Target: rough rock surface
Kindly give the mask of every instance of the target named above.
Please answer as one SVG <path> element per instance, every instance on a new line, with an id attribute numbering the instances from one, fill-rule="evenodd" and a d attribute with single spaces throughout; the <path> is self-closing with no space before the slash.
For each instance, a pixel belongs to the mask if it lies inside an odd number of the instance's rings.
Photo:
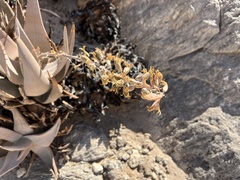
<path id="1" fill-rule="evenodd" d="M 122 33 L 123 37 L 127 37 L 138 45 L 137 52 L 151 62 L 158 65 L 162 65 L 169 60 L 195 51 L 205 46 L 215 35 L 219 33 L 220 13 L 220 4 L 218 0 L 203 0 L 205 1 L 194 0 L 190 1 L 184 0 L 166 1 L 162 0 L 146 1 L 142 0 L 138 1 L 132 0 L 115 1 L 119 6 L 119 12 L 123 28 Z M 161 61 L 159 61 L 159 57 L 161 57 Z"/>
<path id="2" fill-rule="evenodd" d="M 66 136 L 68 137 L 64 138 L 64 142 L 68 143 L 71 142 L 70 148 L 72 149 L 71 156 L 71 160 L 75 162 L 86 161 L 84 162 L 89 162 L 98 161 L 106 157 L 107 157 L 107 145 L 108 139 L 105 134 L 102 133 L 101 129 L 98 129 L 87 126 L 81 124 L 75 126 L 75 130 L 72 132 L 71 136 Z"/>
<path id="3" fill-rule="evenodd" d="M 115 2 L 118 6 L 121 17 L 122 25 L 122 33 L 131 40 L 138 45 L 137 52 L 148 60 L 147 64 L 156 66 L 162 71 L 169 86 L 169 90 L 162 102 L 162 114 L 159 118 L 151 115 L 146 115 L 142 112 L 137 113 L 133 111 L 116 119 L 116 121 L 120 121 L 132 129 L 150 132 L 153 138 L 164 151 L 170 155 L 173 159 L 186 173 L 191 174 L 193 178 L 200 179 L 240 179 L 239 163 L 240 159 L 239 129 L 240 109 L 240 63 L 238 54 L 240 49 L 239 38 L 239 30 L 240 26 L 239 19 L 240 5 L 239 1 L 215 0 L 191 1 L 182 0 L 178 1 L 165 1 L 159 0 L 149 1 L 124 0 Z M 139 107 L 142 108 L 143 103 L 138 103 L 135 108 Z M 110 117 L 114 117 L 114 112 L 109 112 Z M 177 20 L 175 18 L 175 13 L 179 13 Z M 130 105 L 130 109 L 134 109 L 134 105 Z M 128 112 L 121 110 L 120 114 Z M 207 27 L 209 29 L 205 31 L 203 27 Z M 121 117 L 126 119 L 120 120 Z"/>
<path id="4" fill-rule="evenodd" d="M 228 114 L 224 113 L 220 107 L 216 107 L 214 108 L 210 108 L 201 115 L 196 117 L 189 121 L 181 120 L 177 118 L 172 121 L 166 129 L 170 134 L 170 135 L 159 140 L 159 143 L 172 157 L 188 174 L 192 174 L 197 179 L 240 179 L 240 153 L 239 149 L 240 141 L 240 134 L 239 130 L 240 124 L 240 117 L 237 118 Z"/>
<path id="5" fill-rule="evenodd" d="M 60 168 L 60 172 L 59 179 L 94 179 L 98 180 L 102 179 L 121 180 L 142 179 L 156 179 L 154 180 L 163 179 L 187 179 L 188 176 L 179 168 L 176 165 L 169 156 L 163 153 L 158 147 L 150 138 L 150 134 L 136 133 L 121 125 L 118 129 L 112 129 L 109 134 L 109 139 L 103 139 L 101 143 L 99 143 L 99 149 L 93 142 L 93 145 L 89 144 L 92 149 L 90 153 L 101 151 L 100 144 L 102 143 L 107 145 L 107 149 L 108 155 L 104 158 L 100 160 L 89 163 L 85 161 L 79 162 L 72 162 L 72 159 Z M 99 127 L 93 127 L 86 124 L 81 127 L 85 127 L 89 135 L 95 136 L 96 132 L 99 132 Z M 70 138 L 74 141 L 78 141 L 78 137 L 74 135 L 81 130 L 84 134 L 84 128 L 77 127 L 69 134 L 68 138 Z M 101 133 L 97 135 L 101 137 L 105 136 L 102 130 Z M 69 139 L 65 139 L 64 141 L 69 143 Z M 89 143 L 87 139 L 83 144 Z"/>

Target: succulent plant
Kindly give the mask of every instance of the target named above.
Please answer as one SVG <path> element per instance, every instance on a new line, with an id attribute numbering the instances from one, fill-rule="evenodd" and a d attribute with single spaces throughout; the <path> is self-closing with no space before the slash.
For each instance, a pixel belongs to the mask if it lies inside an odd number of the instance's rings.
<path id="1" fill-rule="evenodd" d="M 14 131 L 0 126 L 0 140 L 4 140 L 0 146 L 0 155 L 5 155 L 5 157 L 1 158 L 0 157 L 0 161 L 3 161 L 3 165 L 0 169 L 0 177 L 19 165 L 26 157 L 29 153 L 31 151 L 38 155 L 46 165 L 50 168 L 52 168 L 57 177 L 58 172 L 57 171 L 57 167 L 54 159 L 53 154 L 49 146 L 57 135 L 61 122 L 59 118 L 52 127 L 48 131 L 39 134 L 35 134 L 33 130 L 29 125 L 26 120 L 22 115 L 16 108 L 12 108 L 11 110 L 13 114 L 14 124 Z"/>
<path id="2" fill-rule="evenodd" d="M 14 25 L 14 36 L 12 39 L 8 33 L 1 29 L 0 30 L 0 72 L 2 75 L 0 81 L 0 96 L 6 101 L 18 100 L 22 104 L 32 104 L 36 101 L 43 104 L 47 104 L 55 101 L 61 96 L 63 91 L 62 87 L 59 83 L 65 76 L 69 68 L 70 60 L 67 55 L 71 55 L 73 52 L 75 29 L 73 24 L 71 31 L 70 36 L 67 35 L 67 28 L 64 26 L 63 42 L 64 44 L 62 49 L 58 50 L 53 42 L 48 37 L 42 21 L 38 0 L 32 0 L 28 1 L 24 23 L 22 25 L 17 17 L 20 13 L 15 14 L 5 1 L 1 0 L 9 13 L 5 15 L 5 19 L 11 19 L 11 22 L 7 25 L 6 29 L 10 29 L 13 23 Z M 16 8 L 16 11 L 21 10 L 21 8 Z M 20 6 L 19 2 L 17 6 Z"/>
<path id="3" fill-rule="evenodd" d="M 59 116 L 54 109 L 50 109 L 48 104 L 52 103 L 59 99 L 64 94 L 64 90 L 60 83 L 65 77 L 70 65 L 70 57 L 73 52 L 75 33 L 75 28 L 73 24 L 71 31 L 70 36 L 67 35 L 67 28 L 64 26 L 63 35 L 63 47 L 58 50 L 56 46 L 48 37 L 42 21 L 38 0 L 29 0 L 27 5 L 26 16 L 22 13 L 20 2 L 16 0 L 15 13 L 5 0 L 0 0 L 0 4 L 2 9 L 0 13 L 0 21 L 1 25 L 0 32 L 0 101 L 3 107 L 10 110 L 13 115 L 13 130 L 4 127 L 0 127 L 0 155 L 3 156 L 0 161 L 4 161 L 3 165 L 0 170 L 0 177 L 20 164 L 31 151 L 38 155 L 49 167 L 53 169 L 57 176 L 57 170 L 50 145 L 57 134 L 61 123 Z M 41 134 L 35 134 L 33 128 L 35 123 L 29 125 L 23 115 L 37 119 L 44 125 L 54 124 L 49 130 Z M 49 115 L 50 121 L 46 124 L 45 119 L 48 112 L 53 113 Z"/>

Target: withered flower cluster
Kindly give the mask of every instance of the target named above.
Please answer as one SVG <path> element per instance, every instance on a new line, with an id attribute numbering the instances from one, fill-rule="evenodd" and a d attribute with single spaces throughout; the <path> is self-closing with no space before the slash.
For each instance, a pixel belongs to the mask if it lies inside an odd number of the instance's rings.
<path id="1" fill-rule="evenodd" d="M 148 70 L 144 68 L 144 69 L 138 72 L 138 75 L 132 76 L 130 73 L 133 67 L 133 63 L 122 58 L 118 55 L 113 55 L 110 53 L 106 53 L 100 49 L 96 47 L 95 51 L 90 53 L 85 50 L 85 47 L 81 48 L 84 53 L 79 55 L 75 59 L 79 61 L 77 66 L 75 68 L 83 67 L 87 68 L 89 75 L 93 77 L 96 81 L 101 80 L 101 85 L 104 87 L 105 91 L 113 92 L 121 95 L 126 98 L 131 98 L 130 93 L 137 89 L 141 89 L 141 97 L 144 99 L 155 102 L 147 109 L 150 111 L 156 111 L 158 115 L 161 113 L 159 104 L 161 99 L 164 95 L 168 88 L 167 83 L 163 79 L 162 74 L 157 70 L 152 67 Z M 78 88 L 80 81 L 73 81 L 72 86 Z"/>
<path id="2" fill-rule="evenodd" d="M 78 31 L 88 40 L 94 40 L 98 42 L 105 43 L 116 40 L 119 34 L 120 30 L 120 23 L 117 15 L 116 14 L 116 7 L 108 0 L 89 0 L 85 5 L 85 6 L 79 8 L 79 10 L 75 11 L 72 12 L 72 16 L 75 20 L 76 27 L 77 33 Z"/>

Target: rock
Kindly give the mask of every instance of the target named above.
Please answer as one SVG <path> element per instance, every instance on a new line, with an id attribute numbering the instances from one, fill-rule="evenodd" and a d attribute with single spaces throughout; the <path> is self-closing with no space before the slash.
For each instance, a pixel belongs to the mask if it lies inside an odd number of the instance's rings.
<path id="1" fill-rule="evenodd" d="M 124 179 L 132 179 L 134 176 L 134 179 L 144 179 L 148 178 L 157 179 L 163 179 L 164 176 L 168 179 L 174 179 L 178 178 L 183 180 L 189 177 L 175 165 L 171 158 L 162 152 L 156 145 L 156 144 L 149 139 L 150 136 L 147 136 L 141 133 L 136 133 L 128 129 L 127 127 L 120 125 L 118 131 L 112 130 L 110 131 L 111 137 L 110 142 L 116 142 L 120 140 L 125 142 L 123 147 L 110 150 L 114 153 L 111 156 L 111 157 L 103 159 L 100 164 L 103 164 L 105 170 L 103 174 L 105 179 L 117 179 L 115 180 Z M 146 148 L 149 152 L 146 154 L 142 154 L 142 148 Z M 160 162 L 156 162 L 156 156 L 159 161 Z M 162 163 L 167 162 L 169 163 Z"/>
<path id="2" fill-rule="evenodd" d="M 102 180 L 103 178 L 101 174 L 96 174 L 90 169 L 92 169 L 90 164 L 86 163 L 71 162 L 67 162 L 59 171 L 60 171 L 59 176 L 59 180 L 68 180 L 66 179 L 76 180 L 83 179 L 83 180 L 87 179 Z"/>
<path id="3" fill-rule="evenodd" d="M 121 137 L 117 137 L 117 142 L 116 140 L 117 144 L 117 147 L 120 148 L 124 147 L 126 145 L 126 141 Z"/>
<path id="4" fill-rule="evenodd" d="M 206 45 L 214 36 L 218 34 L 220 30 L 219 26 L 220 22 L 220 4 L 218 0 L 205 0 L 201 1 L 195 0 L 191 1 L 191 3 L 187 0 L 180 0 L 168 1 L 160 0 L 146 1 L 142 0 L 138 1 L 134 0 L 124 0 L 120 1 L 114 0 L 115 4 L 118 6 L 120 18 L 122 25 L 122 35 L 137 44 L 136 52 L 147 59 L 151 64 L 149 65 L 165 65 L 166 62 L 173 58 L 185 55 L 200 49 Z"/>
<path id="5" fill-rule="evenodd" d="M 92 165 L 92 169 L 95 175 L 98 175 L 103 173 L 103 168 L 101 164 L 97 163 L 94 162 Z"/>
<path id="6" fill-rule="evenodd" d="M 239 131 L 240 123 L 240 119 L 222 112 L 221 108 L 209 108 L 206 112 L 190 121 L 186 122 L 176 119 L 176 127 L 183 123 L 187 127 L 180 129 L 181 128 L 174 129 L 174 133 L 171 135 L 158 141 L 180 166 L 188 173 L 192 173 L 194 178 L 199 179 L 238 179 L 240 175 L 240 154 L 240 135 Z"/>
<path id="7" fill-rule="evenodd" d="M 125 161 L 127 161 L 130 157 L 129 153 L 125 152 L 120 152 L 118 158 L 119 159 Z"/>
<path id="8" fill-rule="evenodd" d="M 63 141 L 67 143 L 71 142 L 73 150 L 72 154 L 71 155 L 71 160 L 77 162 L 82 161 L 89 162 L 94 161 L 98 161 L 108 156 L 107 150 L 108 144 L 108 139 L 101 129 L 102 128 L 95 128 L 87 125 L 81 124 L 80 125 L 76 125 L 69 135 Z"/>
<path id="9" fill-rule="evenodd" d="M 128 164 L 131 169 L 133 169 L 137 168 L 140 162 L 139 161 L 139 157 L 137 156 L 131 156 L 129 160 L 128 159 Z"/>

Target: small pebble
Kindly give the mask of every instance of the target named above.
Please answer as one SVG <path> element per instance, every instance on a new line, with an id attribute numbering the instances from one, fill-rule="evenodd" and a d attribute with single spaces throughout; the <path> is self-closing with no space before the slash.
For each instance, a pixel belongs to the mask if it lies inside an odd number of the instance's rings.
<path id="1" fill-rule="evenodd" d="M 156 164 L 157 163 L 161 163 L 163 160 L 163 158 L 159 156 L 156 156 L 155 159 Z"/>
<path id="2" fill-rule="evenodd" d="M 128 164 L 131 169 L 135 169 L 139 164 L 139 160 L 135 157 L 131 157 L 128 162 Z"/>
<path id="3" fill-rule="evenodd" d="M 130 155 L 126 152 L 124 152 L 120 154 L 119 157 L 120 160 L 127 161 L 130 157 Z"/>
<path id="4" fill-rule="evenodd" d="M 141 151 L 142 154 L 145 155 L 149 153 L 149 149 L 145 148 L 144 147 Z"/>
<path id="5" fill-rule="evenodd" d="M 118 148 L 125 147 L 127 143 L 122 137 L 117 137 L 117 146 Z"/>
<path id="6" fill-rule="evenodd" d="M 24 168 L 19 168 L 17 171 L 17 178 L 21 178 L 22 176 L 26 174 L 26 169 Z"/>
<path id="7" fill-rule="evenodd" d="M 103 166 L 101 164 L 97 163 L 94 162 L 92 165 L 92 170 L 95 175 L 98 175 L 103 173 Z"/>
<path id="8" fill-rule="evenodd" d="M 111 149 L 116 149 L 117 148 L 117 144 L 116 141 L 110 141 L 109 145 Z"/>
<path id="9" fill-rule="evenodd" d="M 167 161 L 165 160 L 163 160 L 162 163 L 165 168 L 167 165 Z"/>

